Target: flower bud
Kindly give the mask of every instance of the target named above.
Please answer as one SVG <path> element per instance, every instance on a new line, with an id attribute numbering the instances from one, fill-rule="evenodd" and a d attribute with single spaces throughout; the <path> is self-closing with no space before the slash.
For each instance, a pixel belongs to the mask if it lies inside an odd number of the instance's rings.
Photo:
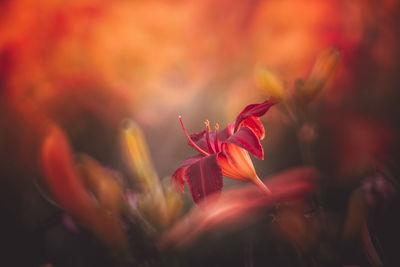
<path id="1" fill-rule="evenodd" d="M 256 82 L 261 91 L 267 96 L 267 98 L 276 100 L 277 101 L 282 101 L 286 98 L 283 84 L 281 80 L 280 80 L 278 76 L 268 69 L 264 68 L 258 68 L 255 73 L 255 76 Z"/>

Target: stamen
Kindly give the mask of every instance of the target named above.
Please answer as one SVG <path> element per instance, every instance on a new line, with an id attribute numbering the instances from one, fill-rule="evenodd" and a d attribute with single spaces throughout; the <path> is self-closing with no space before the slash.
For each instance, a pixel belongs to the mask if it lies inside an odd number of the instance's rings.
<path id="1" fill-rule="evenodd" d="M 213 149 L 211 144 L 210 141 L 210 136 L 209 138 L 210 132 L 209 121 L 207 120 L 205 121 L 206 129 L 206 140 L 208 148 L 210 152 L 210 153 L 214 153 L 214 149 Z"/>
<path id="2" fill-rule="evenodd" d="M 215 125 L 215 138 L 214 140 L 215 144 L 214 142 L 215 149 L 215 153 L 216 153 L 220 152 L 218 144 L 218 135 L 219 125 L 217 122 Z"/>
<path id="3" fill-rule="evenodd" d="M 208 153 L 195 144 L 188 134 L 184 126 L 180 115 L 179 118 L 179 119 L 183 130 L 191 145 L 202 154 L 205 156 L 209 156 L 209 153 Z"/>

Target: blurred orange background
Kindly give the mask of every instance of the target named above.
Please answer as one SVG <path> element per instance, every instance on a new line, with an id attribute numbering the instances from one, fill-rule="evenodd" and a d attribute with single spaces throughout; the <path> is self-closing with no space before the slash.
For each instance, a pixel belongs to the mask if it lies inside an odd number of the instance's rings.
<path id="1" fill-rule="evenodd" d="M 342 56 L 336 73 L 320 96 L 320 105 L 329 116 L 315 116 L 316 121 L 323 121 L 322 131 L 336 134 L 320 141 L 325 143 L 319 157 L 321 166 L 329 170 L 334 167 L 340 175 L 354 175 L 349 169 L 347 143 L 358 141 L 351 155 L 360 155 L 357 164 L 363 168 L 364 159 L 387 148 L 398 132 L 396 112 L 398 108 L 400 22 L 398 18 L 400 5 L 396 0 L 372 1 L 296 0 L 266 1 L 202 0 L 118 0 L 114 1 L 96 0 L 73 1 L 55 0 L 2 0 L 0 6 L 0 135 L 3 197 L 14 202 L 15 206 L 3 208 L 15 215 L 20 224 L 36 224 L 41 213 L 35 208 L 38 201 L 30 181 L 42 175 L 37 152 L 50 124 L 58 124 L 66 131 L 76 151 L 89 154 L 107 166 L 123 170 L 118 142 L 118 132 L 122 121 L 126 118 L 134 119 L 144 130 L 155 165 L 161 177 L 169 177 L 190 151 L 178 122 L 178 115 L 182 115 L 189 133 L 204 129 L 203 121 L 219 122 L 222 127 L 231 122 L 246 104 L 263 102 L 268 96 L 256 84 L 255 73 L 259 68 L 269 68 L 280 78 L 288 94 L 292 94 L 296 79 L 306 79 L 318 55 L 329 47 L 336 47 Z M 261 176 L 300 163 L 296 141 L 288 134 L 288 119 L 275 108 L 263 119 L 268 137 L 263 141 L 266 162 L 254 162 Z M 357 134 L 369 133 L 359 140 Z M 329 166 L 332 161 L 340 167 Z M 345 148 L 338 148 L 339 144 L 345 144 Z M 350 134 L 357 130 L 356 137 Z"/>

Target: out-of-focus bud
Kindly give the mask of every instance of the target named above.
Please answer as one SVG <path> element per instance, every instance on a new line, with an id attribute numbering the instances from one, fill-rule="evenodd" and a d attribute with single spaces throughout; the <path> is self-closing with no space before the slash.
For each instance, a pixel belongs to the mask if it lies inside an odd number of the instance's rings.
<path id="1" fill-rule="evenodd" d="M 300 92 L 297 92 L 301 97 L 303 101 L 307 104 L 313 100 L 323 88 L 326 84 L 329 79 L 334 73 L 338 65 L 340 54 L 338 50 L 334 48 L 329 48 L 322 52 L 316 61 L 308 78 L 300 89 Z"/>
<path id="2" fill-rule="evenodd" d="M 71 147 L 67 138 L 63 131 L 59 127 L 54 126 L 45 140 L 42 146 L 41 155 L 46 182 L 52 194 L 62 208 L 76 220 L 80 225 L 89 229 L 92 231 L 115 252 L 122 252 L 127 248 L 126 244 L 125 235 L 121 225 L 119 212 L 120 206 L 121 195 L 119 186 L 114 179 L 107 175 L 102 167 L 94 160 L 85 155 L 80 173 L 74 161 Z"/>
<path id="3" fill-rule="evenodd" d="M 125 153 L 124 153 L 131 168 L 135 175 L 138 180 L 133 180 L 134 184 L 135 183 L 139 182 L 142 190 L 146 192 L 149 191 L 157 191 L 159 194 L 161 187 L 159 183 L 159 178 L 154 168 L 147 145 L 145 139 L 144 135 L 140 127 L 134 122 L 129 120 L 125 120 L 123 124 L 121 139 L 122 139 L 122 146 Z"/>
<path id="4" fill-rule="evenodd" d="M 90 196 L 80 178 L 74 162 L 70 145 L 66 136 L 62 130 L 55 125 L 50 131 L 43 143 L 41 151 L 41 158 L 43 165 L 46 182 L 52 194 L 56 200 L 65 211 L 75 218 L 81 225 L 88 226 L 90 225 L 93 217 L 96 216 L 95 200 Z"/>
<path id="5" fill-rule="evenodd" d="M 122 195 L 121 188 L 116 178 L 111 171 L 108 171 L 102 167 L 99 163 L 92 158 L 86 155 L 81 155 L 81 161 L 80 168 L 83 179 L 88 188 L 96 198 L 98 213 L 97 218 L 93 219 L 92 226 L 95 232 L 102 237 L 102 239 L 115 248 L 124 249 L 126 244 L 125 235 L 121 225 L 121 220 L 120 215 Z"/>
<path id="6" fill-rule="evenodd" d="M 143 132 L 137 124 L 131 121 L 125 121 L 122 131 L 121 140 L 122 138 L 122 144 L 127 160 L 130 164 L 131 168 L 137 179 L 132 180 L 136 185 L 138 182 L 142 192 L 139 195 L 139 199 L 137 205 L 140 211 L 144 216 L 156 229 L 161 231 L 168 228 L 180 215 L 182 211 L 183 203 L 180 194 L 169 188 L 163 188 L 157 173 L 154 168 Z"/>
<path id="7" fill-rule="evenodd" d="M 282 82 L 277 75 L 270 70 L 266 68 L 261 68 L 261 67 L 256 69 L 255 74 L 255 78 L 257 85 L 260 89 L 267 97 L 267 98 L 272 99 L 278 101 L 284 101 L 286 98 L 286 93 L 284 89 L 284 86 Z"/>

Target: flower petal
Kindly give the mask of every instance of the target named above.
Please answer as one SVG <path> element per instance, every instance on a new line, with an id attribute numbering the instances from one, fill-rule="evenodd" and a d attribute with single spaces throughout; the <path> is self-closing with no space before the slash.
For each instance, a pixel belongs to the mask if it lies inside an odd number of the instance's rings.
<path id="1" fill-rule="evenodd" d="M 213 193 L 221 191 L 223 185 L 222 176 L 222 172 L 216 158 L 218 154 L 213 154 L 196 161 L 189 166 L 184 173 L 190 189 L 193 199 L 195 203 L 199 203 L 202 199 Z"/>
<path id="2" fill-rule="evenodd" d="M 210 153 L 209 149 L 207 145 L 206 138 L 206 130 L 204 130 L 204 131 L 196 133 L 190 135 L 190 137 L 195 144 L 205 151 L 209 153 Z M 189 145 L 193 147 L 193 146 L 189 140 L 187 142 L 188 146 Z"/>
<path id="3" fill-rule="evenodd" d="M 223 142 L 227 140 L 234 132 L 234 123 L 230 124 L 221 131 L 218 132 L 218 141 L 222 143 Z"/>
<path id="4" fill-rule="evenodd" d="M 62 129 L 56 126 L 54 126 L 50 131 L 48 136 L 45 139 L 42 145 L 41 152 L 41 157 L 45 179 L 48 186 L 51 192 L 60 205 L 65 209 L 65 211 L 75 218 L 82 224 L 86 226 L 90 225 L 91 221 L 97 214 L 94 200 L 87 191 L 76 168 L 73 158 L 72 149 L 66 135 Z"/>
<path id="5" fill-rule="evenodd" d="M 217 157 L 218 163 L 222 170 L 222 174 L 227 177 L 233 179 L 240 181 L 247 182 L 253 181 L 258 178 L 254 168 L 253 164 L 247 151 L 236 145 L 228 143 L 224 143 L 222 147 L 222 153 L 219 153 Z"/>
<path id="6" fill-rule="evenodd" d="M 260 140 L 264 139 L 265 135 L 265 130 L 263 125 L 259 119 L 260 118 L 254 117 L 256 116 L 252 116 L 244 120 L 239 124 L 238 129 L 239 129 L 244 126 L 246 126 L 251 129 Z"/>
<path id="7" fill-rule="evenodd" d="M 41 157 L 45 179 L 48 186 L 51 192 L 62 208 L 70 215 L 81 225 L 88 228 L 96 234 L 98 238 L 104 242 L 111 248 L 122 252 L 126 250 L 127 246 L 125 237 L 125 233 L 121 225 L 119 213 L 120 209 L 121 194 L 119 186 L 114 179 L 106 174 L 101 166 L 92 159 L 86 157 L 79 172 L 73 158 L 73 151 L 66 135 L 62 129 L 57 126 L 53 126 L 44 141 L 41 148 Z M 86 187 L 83 178 L 86 178 Z"/>
<path id="8" fill-rule="evenodd" d="M 243 110 L 238 116 L 235 122 L 235 132 L 238 128 L 240 123 L 244 120 L 252 116 L 260 117 L 261 116 L 265 114 L 273 104 L 276 104 L 272 101 L 265 101 L 264 103 L 258 104 L 253 104 L 249 105 L 243 109 Z"/>
<path id="9" fill-rule="evenodd" d="M 263 149 L 260 143 L 260 141 L 258 137 L 249 127 L 245 126 L 243 127 L 242 127 L 235 133 L 224 142 L 227 143 L 231 143 L 243 148 L 251 153 L 256 157 L 259 159 L 263 159 Z"/>
<path id="10" fill-rule="evenodd" d="M 174 173 L 172 176 L 171 182 L 174 187 L 180 192 L 183 193 L 184 189 L 184 185 L 185 181 L 184 178 L 184 174 L 187 168 L 194 163 L 199 160 L 204 156 L 201 155 L 196 155 L 198 156 L 191 157 L 184 161 L 178 168 Z"/>

